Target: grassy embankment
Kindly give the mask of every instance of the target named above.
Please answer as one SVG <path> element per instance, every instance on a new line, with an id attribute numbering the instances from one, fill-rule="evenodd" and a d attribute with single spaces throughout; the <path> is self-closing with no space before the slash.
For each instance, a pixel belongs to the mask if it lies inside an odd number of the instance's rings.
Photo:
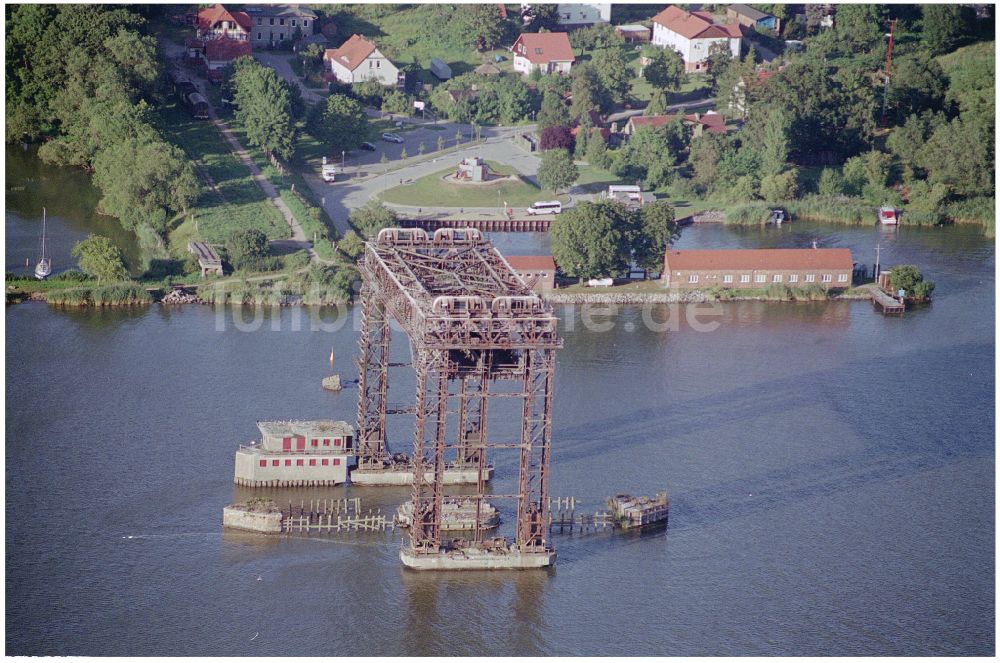
<path id="1" fill-rule="evenodd" d="M 499 207 L 504 200 L 511 207 L 524 207 L 540 200 L 558 199 L 567 202 L 569 197 L 539 187 L 518 174 L 514 168 L 497 162 L 487 161 L 492 173 L 504 176 L 514 176 L 516 179 L 483 184 L 461 184 L 442 181 L 442 177 L 456 170 L 449 168 L 414 180 L 412 184 L 406 184 L 389 189 L 381 194 L 382 201 L 403 205 L 435 207 Z"/>
<path id="2" fill-rule="evenodd" d="M 230 126 L 264 176 L 268 178 L 278 191 L 280 197 L 288 206 L 296 220 L 303 229 L 307 240 L 314 243 L 314 248 L 320 257 L 326 260 L 334 260 L 336 252 L 332 243 L 339 237 L 334 224 L 302 176 L 294 157 L 292 163 L 284 169 L 283 173 L 271 163 L 260 149 L 250 144 L 243 128 L 230 121 Z M 300 138 L 304 140 L 310 137 L 303 133 Z"/>
<path id="3" fill-rule="evenodd" d="M 661 294 L 669 293 L 686 294 L 704 293 L 708 298 L 722 301 L 751 299 L 773 301 L 822 301 L 851 294 L 851 289 L 828 291 L 816 284 L 792 288 L 782 284 L 772 284 L 763 288 L 730 288 L 714 287 L 701 290 L 689 289 L 674 291 L 667 288 L 659 280 L 645 280 L 598 288 L 575 284 L 560 288 L 553 294 L 560 295 L 607 295 L 612 297 L 619 295 L 626 299 L 630 295 Z"/>
<path id="4" fill-rule="evenodd" d="M 454 77 L 463 74 L 486 62 L 494 62 L 494 56 L 499 55 L 504 59 L 497 64 L 502 70 L 511 70 L 510 52 L 502 48 L 479 53 L 464 43 L 464 39 L 454 18 L 456 7 L 445 5 L 388 5 L 367 4 L 363 5 L 339 5 L 331 17 L 338 27 L 338 33 L 346 36 L 356 33 L 377 37 L 380 50 L 399 66 L 412 62 L 418 65 L 417 75 L 421 83 L 435 84 L 439 82 L 429 70 L 430 59 L 439 58 L 450 66 Z"/>
<path id="5" fill-rule="evenodd" d="M 187 241 L 194 239 L 222 245 L 235 230 L 254 228 L 265 233 L 269 239 L 281 239 L 289 237 L 290 231 L 281 214 L 269 201 L 254 181 L 249 171 L 231 152 L 228 144 L 213 124 L 209 121 L 192 119 L 185 109 L 176 104 L 169 104 L 160 109 L 162 129 L 170 141 L 180 146 L 198 167 L 204 187 L 195 207 L 186 217 L 173 219 L 169 233 L 171 255 L 180 259 L 185 258 Z"/>

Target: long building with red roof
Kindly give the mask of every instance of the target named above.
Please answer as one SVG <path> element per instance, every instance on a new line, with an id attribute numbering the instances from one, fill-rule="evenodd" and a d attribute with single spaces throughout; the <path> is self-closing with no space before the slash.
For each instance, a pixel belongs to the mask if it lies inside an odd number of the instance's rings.
<path id="1" fill-rule="evenodd" d="M 774 284 L 796 287 L 818 285 L 825 289 L 850 287 L 854 264 L 850 248 L 808 248 L 803 249 L 739 249 L 717 250 L 669 250 L 665 253 L 662 279 L 668 287 L 676 289 L 703 289 L 717 286 L 725 288 L 762 288 Z"/>
<path id="2" fill-rule="evenodd" d="M 689 12 L 671 5 L 653 17 L 653 29 L 652 44 L 660 47 L 671 48 L 680 54 L 687 72 L 703 71 L 712 45 L 718 43 L 725 44 L 730 50 L 734 57 L 739 57 L 744 28 L 738 23 L 715 23 L 714 17 L 710 13 L 702 11 Z"/>

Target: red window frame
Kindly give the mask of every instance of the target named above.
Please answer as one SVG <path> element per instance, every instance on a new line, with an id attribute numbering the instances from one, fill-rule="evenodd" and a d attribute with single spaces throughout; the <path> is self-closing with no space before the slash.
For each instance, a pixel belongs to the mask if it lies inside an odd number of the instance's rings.
<path id="1" fill-rule="evenodd" d="M 323 445 L 326 446 L 330 446 L 330 440 L 329 438 L 325 438 L 323 441 Z"/>
<path id="2" fill-rule="evenodd" d="M 272 467 L 276 467 L 279 466 L 280 461 L 276 459 L 274 460 L 272 460 Z"/>
<path id="3" fill-rule="evenodd" d="M 335 458 L 333 464 L 336 466 L 340 465 L 340 460 L 339 458 Z"/>
<path id="4" fill-rule="evenodd" d="M 291 459 L 285 459 L 284 464 L 286 466 L 291 466 Z"/>
<path id="5" fill-rule="evenodd" d="M 321 464 L 324 466 L 328 466 L 329 464 L 329 459 L 323 458 Z"/>
<path id="6" fill-rule="evenodd" d="M 316 466 L 316 459 L 310 459 L 309 462 L 309 466 Z"/>
<path id="7" fill-rule="evenodd" d="M 299 458 L 301 459 L 296 459 L 296 466 L 304 466 L 304 459 L 303 459 Z"/>
<path id="8" fill-rule="evenodd" d="M 267 465 L 267 463 L 266 459 L 263 459 L 259 460 L 259 466 L 262 467 L 266 467 Z"/>

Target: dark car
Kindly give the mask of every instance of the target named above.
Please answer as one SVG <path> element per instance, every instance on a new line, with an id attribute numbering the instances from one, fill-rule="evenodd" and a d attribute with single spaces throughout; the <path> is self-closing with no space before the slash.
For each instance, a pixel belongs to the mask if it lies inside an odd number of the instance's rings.
<path id="1" fill-rule="evenodd" d="M 363 142 L 360 146 L 361 149 L 367 151 L 376 151 L 376 147 L 370 142 Z"/>

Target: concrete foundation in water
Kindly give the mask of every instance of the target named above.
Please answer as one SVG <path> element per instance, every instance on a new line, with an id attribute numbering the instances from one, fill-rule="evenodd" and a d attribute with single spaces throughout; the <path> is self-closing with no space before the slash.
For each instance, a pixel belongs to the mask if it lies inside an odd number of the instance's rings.
<path id="1" fill-rule="evenodd" d="M 380 486 L 412 486 L 414 475 L 412 467 L 403 466 L 380 469 L 359 468 L 350 472 L 350 483 L 357 485 Z M 453 467 L 444 470 L 444 484 L 450 485 L 465 484 L 476 484 L 478 480 L 478 468 L 474 467 L 463 468 Z M 484 471 L 483 481 L 488 481 L 492 478 L 493 468 L 488 466 Z M 428 470 L 425 474 L 425 480 L 429 483 L 433 482 L 433 472 Z"/>
<path id="2" fill-rule="evenodd" d="M 406 547 L 400 551 L 400 559 L 404 566 L 417 571 L 437 570 L 446 571 L 461 570 L 518 570 L 550 567 L 555 564 L 556 553 L 553 549 L 540 552 L 522 552 L 514 550 L 488 550 L 472 547 L 448 550 L 432 554 L 419 554 Z"/>

